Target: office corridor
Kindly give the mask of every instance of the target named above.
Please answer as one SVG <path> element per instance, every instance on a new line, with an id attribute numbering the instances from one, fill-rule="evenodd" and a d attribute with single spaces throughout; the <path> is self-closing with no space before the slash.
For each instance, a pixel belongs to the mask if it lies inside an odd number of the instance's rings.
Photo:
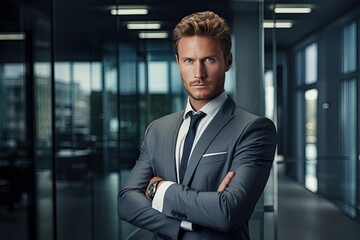
<path id="1" fill-rule="evenodd" d="M 283 175 L 280 167 L 279 171 L 278 200 L 278 240 L 356 240 L 360 239 L 360 225 L 338 210 L 334 204 L 312 193 L 299 184 Z"/>

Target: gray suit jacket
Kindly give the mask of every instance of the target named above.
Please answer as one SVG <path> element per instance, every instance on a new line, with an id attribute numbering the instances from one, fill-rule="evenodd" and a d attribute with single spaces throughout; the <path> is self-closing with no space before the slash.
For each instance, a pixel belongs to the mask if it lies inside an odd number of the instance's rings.
<path id="1" fill-rule="evenodd" d="M 148 230 L 154 233 L 154 239 L 213 239 L 220 240 L 239 239 L 244 240 L 249 239 L 248 221 L 268 179 L 274 157 L 276 145 L 276 131 L 273 122 L 266 118 L 260 118 L 235 105 L 234 101 L 229 97 L 207 128 L 199 140 L 192 153 L 184 178 L 183 184 L 173 184 L 166 191 L 162 213 L 152 209 L 150 201 L 145 197 L 144 192 L 150 179 L 154 176 L 159 176 L 167 180 L 176 182 L 175 151 L 178 130 L 182 122 L 183 111 L 168 115 L 154 121 L 148 127 L 141 149 L 140 156 L 118 196 L 118 213 L 120 218 L 137 226 Z M 236 174 L 224 192 L 218 194 L 217 190 L 223 179 L 231 169 Z M 180 231 L 180 223 L 183 219 L 193 223 L 196 227 L 195 231 Z"/>

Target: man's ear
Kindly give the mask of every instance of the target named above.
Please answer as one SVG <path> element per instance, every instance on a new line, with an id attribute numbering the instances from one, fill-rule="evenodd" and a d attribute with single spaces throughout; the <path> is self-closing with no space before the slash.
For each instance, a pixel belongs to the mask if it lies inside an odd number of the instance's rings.
<path id="1" fill-rule="evenodd" d="M 226 58 L 226 71 L 228 71 L 231 67 L 233 60 L 232 52 L 231 54 L 230 52 Z"/>
<path id="2" fill-rule="evenodd" d="M 178 65 L 179 63 L 179 58 L 177 54 L 175 54 L 176 62 Z"/>

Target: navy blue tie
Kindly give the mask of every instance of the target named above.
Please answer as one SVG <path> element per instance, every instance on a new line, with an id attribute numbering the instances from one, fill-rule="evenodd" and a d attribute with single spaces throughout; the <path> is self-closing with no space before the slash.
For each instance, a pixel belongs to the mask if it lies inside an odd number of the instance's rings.
<path id="1" fill-rule="evenodd" d="M 182 157 L 180 167 L 179 173 L 180 183 L 182 183 L 184 177 L 188 162 L 193 143 L 195 136 L 198 123 L 206 114 L 202 112 L 200 112 L 197 114 L 193 115 L 193 112 L 189 112 L 190 118 L 191 116 L 190 126 L 187 134 L 185 139 Z"/>

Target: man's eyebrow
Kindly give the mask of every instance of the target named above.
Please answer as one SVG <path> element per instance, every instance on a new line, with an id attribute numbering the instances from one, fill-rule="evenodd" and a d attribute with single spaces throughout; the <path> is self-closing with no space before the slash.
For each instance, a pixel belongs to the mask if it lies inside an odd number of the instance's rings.
<path id="1" fill-rule="evenodd" d="M 217 56 L 212 54 L 211 55 L 207 55 L 199 59 L 202 60 L 209 58 L 217 58 Z M 193 57 L 185 56 L 183 57 L 178 58 L 182 60 L 187 59 L 195 59 Z"/>
<path id="2" fill-rule="evenodd" d="M 193 58 L 191 57 L 185 57 L 187 56 L 179 58 L 181 61 L 188 60 L 188 59 L 193 60 Z"/>
<path id="3" fill-rule="evenodd" d="M 217 56 L 215 55 L 209 55 L 204 57 L 201 59 L 210 58 L 217 58 Z"/>

